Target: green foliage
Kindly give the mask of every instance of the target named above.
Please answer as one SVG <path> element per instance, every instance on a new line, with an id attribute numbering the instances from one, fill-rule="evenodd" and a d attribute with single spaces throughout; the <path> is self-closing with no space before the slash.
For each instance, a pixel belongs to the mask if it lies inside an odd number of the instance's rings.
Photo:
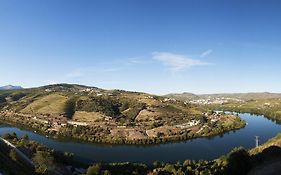
<path id="1" fill-rule="evenodd" d="M 17 161 L 18 159 L 18 157 L 15 149 L 11 149 L 9 155 L 12 160 Z"/>
<path id="2" fill-rule="evenodd" d="M 13 101 L 17 101 L 22 98 L 26 96 L 28 94 L 22 93 L 21 92 L 19 93 L 11 94 L 10 96 Z"/>
<path id="3" fill-rule="evenodd" d="M 26 134 L 24 134 L 22 138 L 25 140 L 29 140 L 29 136 Z"/>
<path id="4" fill-rule="evenodd" d="M 6 101 L 6 97 L 2 95 L 0 95 L 0 104 L 3 103 L 7 102 Z"/>
<path id="5" fill-rule="evenodd" d="M 7 133 L 3 134 L 2 137 L 4 139 L 17 139 L 17 136 L 15 132 L 11 133 L 13 134 Z"/>
<path id="6" fill-rule="evenodd" d="M 241 113 L 249 113 L 259 115 L 263 115 L 268 118 L 274 120 L 275 120 L 280 123 L 281 123 L 281 110 L 280 112 L 281 104 L 281 99 L 279 98 L 275 98 L 277 99 L 264 99 L 250 100 L 243 102 L 233 102 L 222 105 L 213 105 L 209 106 L 209 108 L 219 110 L 229 111 L 233 111 Z"/>
<path id="7" fill-rule="evenodd" d="M 111 175 L 111 174 L 109 170 L 105 170 L 103 174 L 104 175 Z"/>
<path id="8" fill-rule="evenodd" d="M 101 97 L 92 97 L 88 100 L 78 100 L 77 103 L 77 111 L 95 112 L 101 112 L 108 116 L 115 117 L 119 115 L 120 115 L 119 106 L 119 104 L 114 103 L 109 97 L 108 99 Z"/>
<path id="9" fill-rule="evenodd" d="M 100 174 L 101 166 L 98 164 L 94 165 L 93 165 L 88 168 L 87 171 L 86 175 L 99 175 Z"/>
<path id="10" fill-rule="evenodd" d="M 38 151 L 35 153 L 35 157 L 34 155 L 33 160 L 37 167 L 36 169 L 41 171 L 39 172 L 46 172 L 47 170 L 51 170 L 53 168 L 54 164 L 54 158 L 50 152 L 42 151 Z"/>
<path id="11" fill-rule="evenodd" d="M 127 120 L 130 121 L 134 121 L 137 116 L 140 112 L 141 110 L 145 109 L 145 105 L 144 103 L 140 103 L 133 101 L 125 101 L 122 105 L 120 110 L 124 112 L 122 113 Z"/>
<path id="12" fill-rule="evenodd" d="M 129 102 L 125 102 L 121 105 L 120 110 L 121 112 L 122 110 L 122 112 L 128 109 L 130 106 Z"/>
<path id="13" fill-rule="evenodd" d="M 145 104 L 141 103 L 135 103 L 137 104 L 133 104 L 125 111 L 127 112 L 122 113 L 125 115 L 126 119 L 130 121 L 134 121 L 137 116 L 141 110 L 143 110 L 145 108 Z"/>

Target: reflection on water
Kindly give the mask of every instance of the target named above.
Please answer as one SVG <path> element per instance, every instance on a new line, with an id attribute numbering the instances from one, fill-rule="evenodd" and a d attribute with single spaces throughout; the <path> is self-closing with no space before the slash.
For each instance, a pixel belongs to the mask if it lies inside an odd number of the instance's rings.
<path id="1" fill-rule="evenodd" d="M 91 162 L 124 162 L 128 161 L 133 162 L 142 162 L 151 163 L 154 161 L 173 162 L 182 161 L 188 159 L 213 159 L 227 153 L 235 147 L 242 146 L 246 148 L 251 148 L 255 146 L 254 136 L 260 136 L 260 143 L 263 143 L 274 136 L 281 131 L 281 125 L 275 124 L 277 123 L 261 116 L 246 114 L 239 114 L 241 118 L 245 120 L 248 124 L 245 128 L 227 133 L 223 135 L 217 136 L 210 138 L 200 138 L 182 142 L 157 145 L 142 146 L 130 145 L 109 145 L 97 144 L 79 143 L 72 141 L 64 141 L 51 139 L 29 131 L 6 125 L 0 125 L 0 134 L 15 132 L 19 136 L 26 134 L 28 134 L 31 140 L 35 140 L 49 147 L 62 151 L 73 152 L 78 159 Z"/>

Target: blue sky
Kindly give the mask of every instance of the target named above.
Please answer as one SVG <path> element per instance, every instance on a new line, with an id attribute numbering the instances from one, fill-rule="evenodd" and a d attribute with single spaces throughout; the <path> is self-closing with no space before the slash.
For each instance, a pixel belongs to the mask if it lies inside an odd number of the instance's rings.
<path id="1" fill-rule="evenodd" d="M 157 94 L 164 94 L 174 92 L 210 93 L 235 92 L 281 92 L 281 1 L 259 0 L 120 0 L 25 0 L 0 0 L 0 85 L 12 84 L 27 87 L 32 87 L 55 83 L 74 83 L 88 85 L 108 89 L 122 89 L 136 91 L 142 91 Z"/>

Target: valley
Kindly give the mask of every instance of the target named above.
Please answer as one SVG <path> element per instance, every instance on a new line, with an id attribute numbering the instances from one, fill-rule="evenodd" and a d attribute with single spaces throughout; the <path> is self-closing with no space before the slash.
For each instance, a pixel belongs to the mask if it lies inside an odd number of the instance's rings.
<path id="1" fill-rule="evenodd" d="M 97 88 L 77 85 L 59 84 L 30 89 L 11 91 L 0 91 L 0 97 L 2 100 L 0 113 L 2 122 L 19 125 L 32 129 L 52 137 L 59 137 L 72 138 L 85 141 L 97 143 L 134 144 L 152 144 L 163 143 L 173 141 L 186 140 L 199 137 L 208 137 L 244 127 L 246 123 L 235 115 L 220 113 L 209 110 L 196 105 L 187 103 L 169 98 L 142 93 L 117 90 L 105 90 Z"/>
<path id="2" fill-rule="evenodd" d="M 147 174 L 151 175 L 170 174 L 241 174 L 250 173 L 255 174 L 261 169 L 268 171 L 268 167 L 279 168 L 275 166 L 280 161 L 278 157 L 280 153 L 279 136 L 281 129 L 279 111 L 281 104 L 279 94 L 256 93 L 244 94 L 190 95 L 192 94 L 159 96 L 138 92 L 132 92 L 120 90 L 107 90 L 79 85 L 65 84 L 58 84 L 29 89 L 5 90 L 0 90 L 0 101 L 1 115 L 0 136 L 7 140 L 0 144 L 1 160 L 6 166 L 0 168 L 4 174 L 8 172 L 12 174 L 22 168 L 22 174 L 101 174 Z M 259 135 L 261 146 L 254 148 L 253 135 Z M 21 154 L 25 155 L 35 164 L 31 166 L 21 158 Z M 9 144 L 15 145 L 22 153 L 14 153 L 13 148 Z M 267 128 L 266 132 L 260 128 Z M 8 146 L 5 146 L 5 142 L 9 142 Z M 265 142 L 276 135 L 275 138 Z M 272 151 L 277 152 L 273 156 Z"/>

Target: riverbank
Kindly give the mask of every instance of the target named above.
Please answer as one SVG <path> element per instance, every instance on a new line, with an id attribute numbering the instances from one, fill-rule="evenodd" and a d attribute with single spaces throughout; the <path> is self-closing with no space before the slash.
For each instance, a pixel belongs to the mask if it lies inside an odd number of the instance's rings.
<path id="1" fill-rule="evenodd" d="M 202 160 L 198 161 L 187 159 L 181 162 L 173 163 L 161 162 L 155 161 L 153 164 L 149 165 L 145 163 L 133 163 L 129 162 L 117 163 L 97 163 L 88 165 L 73 161 L 72 153 L 64 153 L 48 148 L 43 145 L 33 141 L 30 141 L 27 136 L 19 138 L 14 134 L 6 134 L 2 136 L 15 145 L 34 161 L 35 169 L 31 174 L 50 174 L 73 175 L 82 174 L 127 175 L 135 174 L 144 175 L 162 175 L 160 174 L 172 175 L 176 174 L 181 175 L 187 174 L 194 175 L 201 174 L 224 175 L 244 175 L 248 174 L 252 175 L 261 174 L 275 174 L 280 172 L 281 140 L 281 133 L 257 148 L 247 150 L 243 148 L 235 148 L 227 154 L 223 155 L 216 159 L 212 160 Z M 5 173 L 20 174 L 22 175 L 29 174 L 24 171 L 20 171 L 19 169 L 3 169 L 3 166 L 6 167 L 8 162 L 1 162 L 0 158 L 0 171 L 5 170 Z M 12 159 L 11 150 L 7 150 L 10 154 L 8 160 Z M 18 163 L 19 159 L 14 157 L 14 164 Z M 0 153 L 4 147 L 0 143 Z M 22 168 L 27 169 L 24 166 Z"/>
<path id="2" fill-rule="evenodd" d="M 98 123 L 90 125 L 80 125 L 76 123 L 66 121 L 63 125 L 56 120 L 55 124 L 48 120 L 39 119 L 37 116 L 30 115 L 12 112 L 0 112 L 1 117 L 0 121 L 13 125 L 20 126 L 26 129 L 33 130 L 53 138 L 63 138 L 70 139 L 68 138 L 94 143 L 119 144 L 136 144 L 140 145 L 157 144 L 181 141 L 186 140 L 203 137 L 209 137 L 225 133 L 230 131 L 239 129 L 245 127 L 246 123 L 237 116 L 233 115 L 228 115 L 215 113 L 206 115 L 199 120 L 193 120 L 188 123 L 184 123 L 180 125 L 164 125 L 149 129 L 142 129 L 137 126 L 121 127 L 116 126 L 112 128 L 107 128 L 111 126 L 103 126 Z"/>
<path id="3" fill-rule="evenodd" d="M 251 100 L 243 102 L 233 102 L 220 105 L 208 105 L 206 106 L 210 109 L 214 109 L 224 111 L 231 111 L 241 113 L 249 113 L 258 115 L 262 115 L 266 117 L 271 120 L 281 123 L 281 99 L 277 98 L 272 98 L 274 99 L 267 99 Z"/>
<path id="4" fill-rule="evenodd" d="M 277 133 L 281 132 L 281 126 L 261 116 L 252 116 L 249 114 L 239 114 L 240 117 L 248 123 L 245 128 L 212 137 L 208 137 L 198 138 L 186 141 L 177 142 L 162 144 L 135 145 L 117 144 L 105 144 L 97 143 L 99 144 L 76 141 L 72 139 L 71 140 L 51 139 L 53 138 L 43 136 L 37 133 L 32 132 L 13 126 L 3 126 L 0 130 L 0 134 L 16 132 L 20 136 L 27 134 L 31 140 L 35 140 L 51 148 L 61 151 L 73 152 L 76 158 L 82 161 L 89 162 L 146 162 L 147 164 L 151 164 L 156 160 L 167 162 L 172 162 L 183 161 L 187 159 L 191 159 L 198 160 L 202 159 L 211 160 L 216 158 L 223 154 L 225 154 L 235 147 L 240 146 L 247 148 L 251 148 L 255 146 L 254 137 L 256 135 L 260 136 L 260 143 L 264 143 L 268 139 L 274 137 Z M 267 130 L 262 129 L 267 127 Z"/>

